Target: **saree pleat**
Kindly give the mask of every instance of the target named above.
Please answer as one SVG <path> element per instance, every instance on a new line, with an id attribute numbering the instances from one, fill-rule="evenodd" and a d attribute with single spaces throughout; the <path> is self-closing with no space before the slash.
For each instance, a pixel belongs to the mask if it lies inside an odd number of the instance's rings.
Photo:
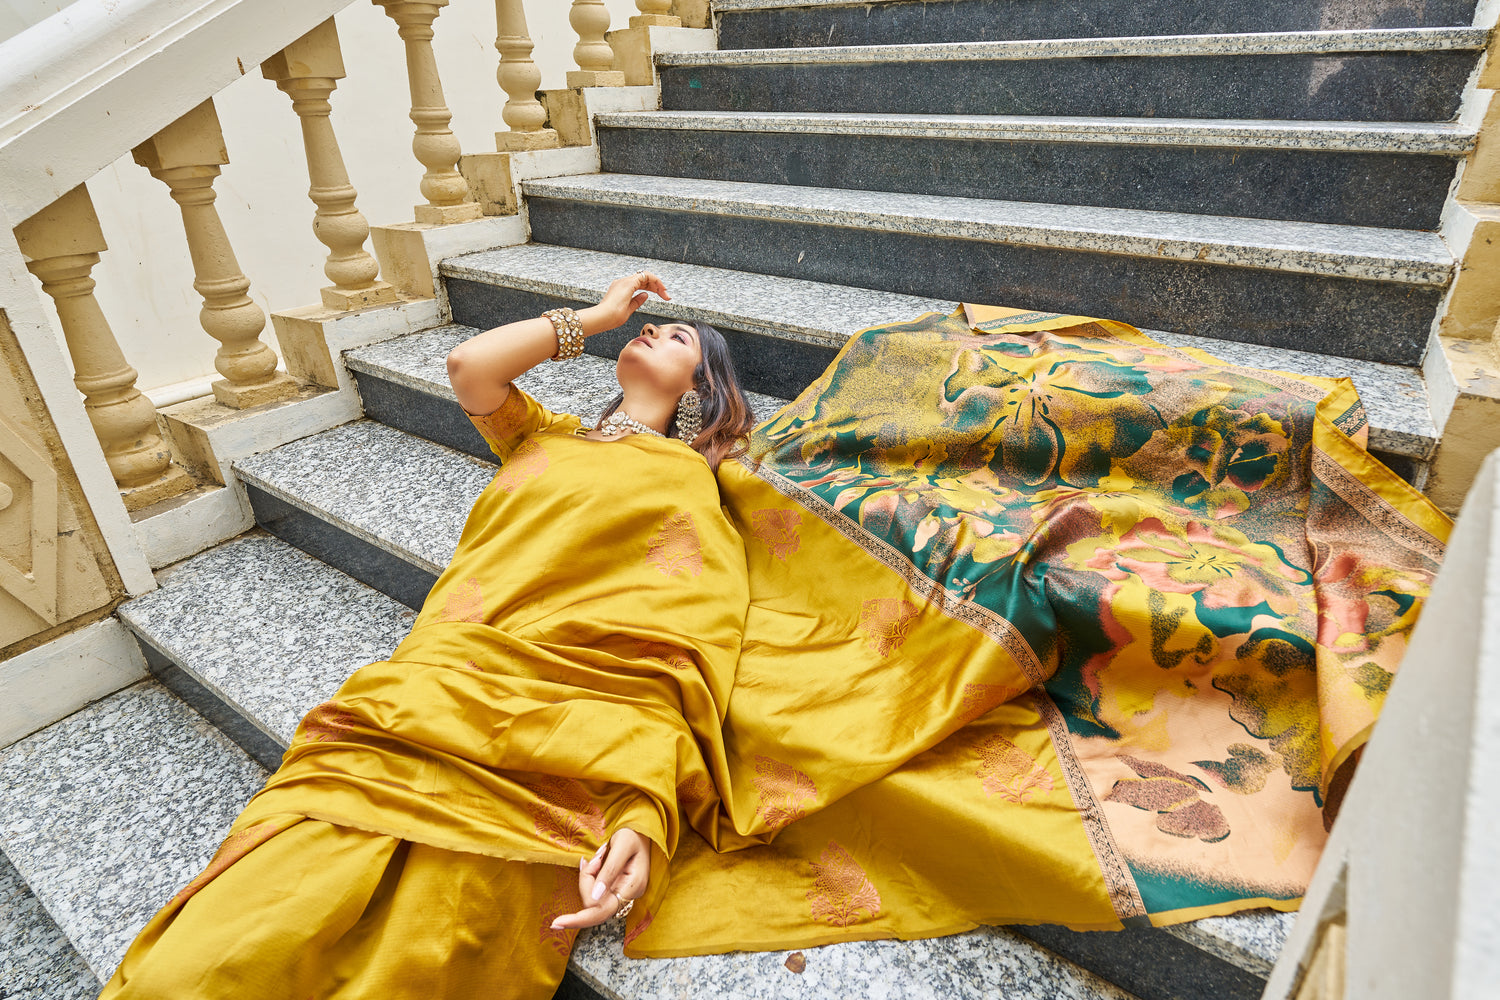
<path id="1" fill-rule="evenodd" d="M 326 865 L 333 831 L 405 863 L 511 866 L 555 914 L 576 906 L 576 862 L 625 826 L 653 842 L 652 882 L 627 923 L 626 954 L 668 956 L 946 934 L 990 923 L 1057 923 L 1083 930 L 1162 924 L 1260 906 L 1296 908 L 1326 839 L 1326 821 L 1369 733 L 1442 556 L 1448 519 L 1366 452 L 1364 413 L 1350 383 L 1237 368 L 1109 321 L 968 306 L 855 335 L 820 379 L 753 433 L 748 454 L 713 473 L 680 441 L 640 436 L 599 443 L 515 388 L 497 411 L 472 418 L 501 462 L 407 639 L 305 718 L 281 767 L 238 819 L 220 855 L 138 938 L 112 989 L 147 962 L 192 964 L 171 935 L 200 893 L 230 931 L 262 918 L 215 887 L 226 871 L 297 884 Z M 398 941 L 424 954 L 509 941 L 518 997 L 555 972 L 567 948 L 528 912 L 514 933 L 460 918 L 419 931 L 381 906 L 355 931 L 344 911 L 328 912 L 352 954 L 319 971 L 373 993 L 382 955 Z M 402 902 L 406 870 L 355 895 Z"/>

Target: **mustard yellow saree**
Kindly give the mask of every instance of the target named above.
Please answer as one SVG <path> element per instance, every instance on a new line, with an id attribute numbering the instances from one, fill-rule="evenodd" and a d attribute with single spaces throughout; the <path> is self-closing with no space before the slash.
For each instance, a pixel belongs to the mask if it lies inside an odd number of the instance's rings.
<path id="1" fill-rule="evenodd" d="M 543 996 L 572 940 L 548 925 L 566 903 L 571 869 L 621 825 L 640 831 L 658 847 L 651 888 L 628 923 L 627 954 L 662 956 L 952 933 L 981 923 L 1044 922 L 1093 929 L 1178 921 L 1255 906 L 1296 907 L 1325 839 L 1324 811 L 1370 730 L 1441 556 L 1448 520 L 1364 450 L 1363 413 L 1350 384 L 1228 367 L 1201 353 L 1164 348 L 1122 323 L 968 306 L 856 335 L 817 383 L 755 431 L 748 455 L 711 473 L 681 442 L 636 436 L 608 444 L 576 437 L 577 419 L 549 413 L 517 390 L 496 413 L 473 418 L 502 462 L 407 640 L 306 717 L 281 768 L 240 817 L 215 863 L 147 926 L 110 988 L 123 990 L 195 899 L 230 926 L 259 919 L 214 889 L 225 873 L 292 881 L 421 848 L 429 871 L 493 858 L 528 887 L 511 907 L 435 922 L 384 906 L 378 884 L 359 890 L 390 946 L 441 954 L 442 940 L 497 941 Z M 389 995 L 343 974 L 316 996 Z M 318 845 L 356 831 L 375 839 L 337 860 Z M 203 939 L 187 935 L 161 960 L 188 963 Z M 308 851 L 265 850 L 301 825 Z"/>

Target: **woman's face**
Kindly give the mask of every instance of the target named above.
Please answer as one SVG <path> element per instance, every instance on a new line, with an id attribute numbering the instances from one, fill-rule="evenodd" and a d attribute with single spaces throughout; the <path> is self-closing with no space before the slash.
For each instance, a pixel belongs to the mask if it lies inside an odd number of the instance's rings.
<path id="1" fill-rule="evenodd" d="M 672 323 L 663 325 L 646 324 L 639 335 L 622 349 L 617 362 L 617 377 L 623 387 L 629 382 L 641 384 L 676 398 L 694 387 L 693 375 L 702 358 L 697 330 L 689 324 Z"/>

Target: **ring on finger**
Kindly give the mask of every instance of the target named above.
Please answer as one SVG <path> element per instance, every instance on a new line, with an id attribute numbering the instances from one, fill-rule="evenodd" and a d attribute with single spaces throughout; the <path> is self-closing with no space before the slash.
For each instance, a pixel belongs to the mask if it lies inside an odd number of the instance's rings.
<path id="1" fill-rule="evenodd" d="M 624 918 L 631 912 L 635 899 L 626 900 L 616 892 L 610 889 L 611 894 L 616 896 L 617 901 L 620 903 L 614 915 L 615 918 Z"/>

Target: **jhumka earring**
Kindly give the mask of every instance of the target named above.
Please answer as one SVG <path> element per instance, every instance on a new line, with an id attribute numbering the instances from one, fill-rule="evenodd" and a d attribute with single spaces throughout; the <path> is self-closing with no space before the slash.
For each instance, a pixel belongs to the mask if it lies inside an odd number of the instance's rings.
<path id="1" fill-rule="evenodd" d="M 676 421 L 679 439 L 690 446 L 700 431 L 702 422 L 702 399 L 696 390 L 690 389 L 680 398 L 676 414 Z"/>

